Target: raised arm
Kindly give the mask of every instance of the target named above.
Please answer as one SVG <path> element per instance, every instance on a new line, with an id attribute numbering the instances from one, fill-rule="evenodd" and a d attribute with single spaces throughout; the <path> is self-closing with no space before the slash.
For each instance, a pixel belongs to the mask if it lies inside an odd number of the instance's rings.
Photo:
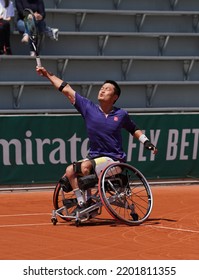
<path id="1" fill-rule="evenodd" d="M 37 73 L 41 76 L 43 76 L 47 78 L 52 84 L 52 85 L 66 96 L 73 105 L 75 101 L 75 92 L 71 86 L 66 82 L 63 81 L 63 80 L 56 76 L 52 73 L 48 71 L 43 67 L 41 67 L 37 66 L 36 69 Z"/>

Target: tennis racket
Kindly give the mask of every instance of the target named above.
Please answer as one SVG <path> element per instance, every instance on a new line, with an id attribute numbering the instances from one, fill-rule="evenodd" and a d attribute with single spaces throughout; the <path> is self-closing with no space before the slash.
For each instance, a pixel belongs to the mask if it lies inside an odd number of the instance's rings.
<path id="1" fill-rule="evenodd" d="M 36 60 L 37 66 L 41 66 L 41 60 L 39 55 L 38 44 L 39 36 L 37 28 L 36 23 L 35 17 L 33 11 L 30 9 L 24 9 L 23 13 L 24 15 L 24 21 L 26 30 L 29 36 L 30 41 L 33 48 L 35 52 L 36 56 Z"/>

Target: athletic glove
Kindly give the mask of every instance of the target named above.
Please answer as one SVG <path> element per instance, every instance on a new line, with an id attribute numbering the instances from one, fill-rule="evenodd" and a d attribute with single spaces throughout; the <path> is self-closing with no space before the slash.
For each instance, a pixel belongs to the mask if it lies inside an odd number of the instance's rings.
<path id="1" fill-rule="evenodd" d="M 144 147 L 149 150 L 153 150 L 156 155 L 157 151 L 157 148 L 148 140 L 144 142 Z"/>

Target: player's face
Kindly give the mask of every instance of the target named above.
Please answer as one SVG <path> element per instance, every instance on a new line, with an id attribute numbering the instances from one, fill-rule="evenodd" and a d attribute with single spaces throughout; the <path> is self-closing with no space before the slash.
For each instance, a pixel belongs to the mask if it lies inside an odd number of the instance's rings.
<path id="1" fill-rule="evenodd" d="M 116 94 L 115 93 L 114 85 L 113 85 L 109 83 L 105 83 L 101 88 L 99 91 L 98 96 L 98 101 L 110 103 L 113 103 L 118 99 L 118 95 Z"/>

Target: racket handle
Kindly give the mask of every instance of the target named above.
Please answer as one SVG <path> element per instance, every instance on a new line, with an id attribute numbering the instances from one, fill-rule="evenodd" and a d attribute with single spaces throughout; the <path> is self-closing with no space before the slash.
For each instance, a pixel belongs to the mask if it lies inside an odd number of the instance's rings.
<path id="1" fill-rule="evenodd" d="M 37 66 L 41 67 L 42 65 L 41 64 L 41 60 L 39 56 L 37 56 L 36 59 Z"/>

